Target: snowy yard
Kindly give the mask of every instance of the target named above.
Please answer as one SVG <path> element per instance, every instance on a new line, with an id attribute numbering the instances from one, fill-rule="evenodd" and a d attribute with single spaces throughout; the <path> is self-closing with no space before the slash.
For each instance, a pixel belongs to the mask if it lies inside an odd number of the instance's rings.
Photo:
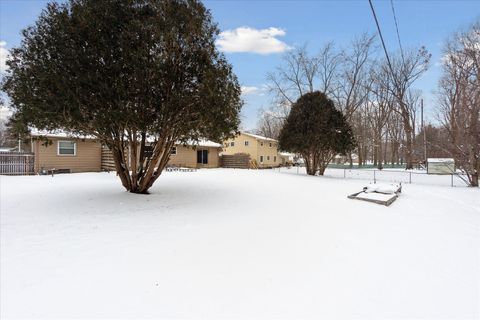
<path id="1" fill-rule="evenodd" d="M 1 292 L 0 318 L 64 319 L 71 318 L 97 318 L 278 319 L 414 319 L 479 319 L 480 312 L 480 189 L 405 184 L 400 198 L 389 207 L 346 198 L 349 194 L 360 190 L 369 180 L 311 177 L 272 171 L 212 169 L 193 172 L 165 172 L 148 195 L 135 195 L 124 192 L 115 174 L 93 173 L 47 176 L 0 177 L 1 199 Z"/>

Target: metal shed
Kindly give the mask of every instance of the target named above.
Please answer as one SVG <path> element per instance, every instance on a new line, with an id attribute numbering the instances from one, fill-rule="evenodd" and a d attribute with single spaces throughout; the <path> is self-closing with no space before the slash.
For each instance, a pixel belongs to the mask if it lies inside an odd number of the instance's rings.
<path id="1" fill-rule="evenodd" d="M 442 174 L 449 175 L 455 173 L 455 162 L 453 158 L 428 158 L 427 161 L 427 174 Z"/>

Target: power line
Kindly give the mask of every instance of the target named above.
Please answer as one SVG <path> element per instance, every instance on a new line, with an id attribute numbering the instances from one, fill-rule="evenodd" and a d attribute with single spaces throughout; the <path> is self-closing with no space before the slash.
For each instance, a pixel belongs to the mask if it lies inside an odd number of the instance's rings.
<path id="1" fill-rule="evenodd" d="M 370 5 L 371 10 L 376 24 L 377 28 L 381 41 L 390 71 L 396 87 L 398 88 L 397 82 L 396 79 L 394 71 L 393 73 L 393 68 L 387 51 L 385 43 L 383 38 L 378 20 L 376 15 L 375 10 L 372 3 L 372 0 L 368 0 Z"/>
<path id="2" fill-rule="evenodd" d="M 403 49 L 400 38 L 398 25 L 395 11 L 394 7 L 393 0 L 390 0 L 392 11 L 394 19 L 396 30 L 397 37 L 400 49 L 401 56 L 402 58 L 402 62 L 404 62 L 404 58 Z"/>

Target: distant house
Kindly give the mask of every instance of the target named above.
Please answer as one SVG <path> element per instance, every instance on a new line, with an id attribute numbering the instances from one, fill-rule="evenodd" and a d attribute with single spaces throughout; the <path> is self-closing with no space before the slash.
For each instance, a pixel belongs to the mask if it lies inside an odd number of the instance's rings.
<path id="1" fill-rule="evenodd" d="M 294 153 L 280 152 L 279 153 L 280 158 L 281 162 L 281 165 L 286 166 L 293 165 L 295 160 L 295 155 Z"/>
<path id="2" fill-rule="evenodd" d="M 224 141 L 223 151 L 222 155 L 249 154 L 251 161 L 255 162 L 258 167 L 276 167 L 282 164 L 278 150 L 278 142 L 277 140 L 257 135 L 244 132 L 242 132 L 232 139 Z"/>
<path id="3" fill-rule="evenodd" d="M 115 170 L 112 156 L 110 150 L 96 139 L 92 137 L 84 136 L 77 136 L 63 132 L 44 132 L 32 130 L 31 137 L 31 150 L 35 155 L 35 172 L 54 169 L 58 171 L 71 172 L 96 172 L 104 170 Z M 219 154 L 222 149 L 222 145 L 208 140 L 202 140 L 198 142 L 188 142 L 186 145 L 179 143 L 171 150 L 171 156 L 168 165 L 195 168 L 212 168 L 219 167 Z M 50 142 L 46 144 L 46 139 Z"/>

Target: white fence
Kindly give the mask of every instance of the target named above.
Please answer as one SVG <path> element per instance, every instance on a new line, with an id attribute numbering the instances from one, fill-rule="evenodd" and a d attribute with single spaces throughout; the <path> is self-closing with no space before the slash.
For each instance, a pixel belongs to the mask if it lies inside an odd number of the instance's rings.
<path id="1" fill-rule="evenodd" d="M 391 182 L 407 184 L 413 184 L 436 185 L 456 187 L 463 187 L 467 186 L 466 180 L 466 176 L 457 174 L 451 175 L 430 175 L 423 171 L 392 170 L 388 169 L 381 170 L 375 169 L 345 169 L 327 168 L 324 174 L 326 177 L 330 177 L 350 179 L 368 180 L 375 183 L 379 181 Z M 304 167 L 282 167 L 274 169 L 274 170 L 281 173 L 306 175 L 306 171 Z"/>

